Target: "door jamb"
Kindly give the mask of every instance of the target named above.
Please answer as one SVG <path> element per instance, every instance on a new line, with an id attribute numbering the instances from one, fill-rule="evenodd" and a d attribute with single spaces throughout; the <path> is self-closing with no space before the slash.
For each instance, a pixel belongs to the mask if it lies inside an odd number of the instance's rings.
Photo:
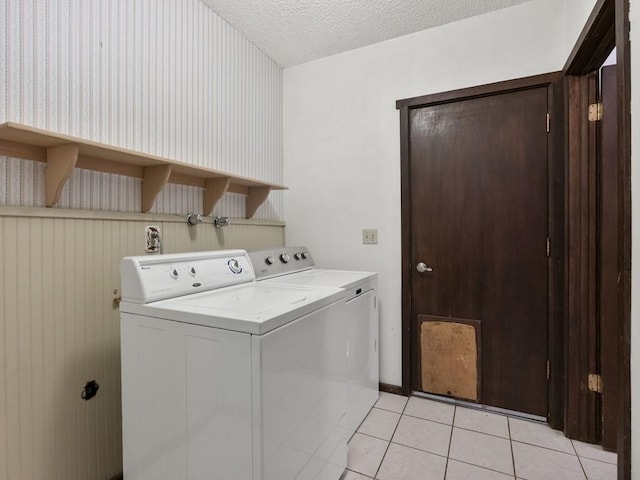
<path id="1" fill-rule="evenodd" d="M 606 54 L 615 46 L 617 54 L 618 110 L 618 208 L 620 213 L 618 229 L 618 268 L 620 277 L 618 293 L 619 349 L 619 408 L 622 413 L 619 420 L 617 445 L 618 461 L 618 480 L 631 479 L 631 394 L 630 389 L 631 267 L 631 181 L 630 177 L 631 159 L 631 90 L 629 24 L 629 0 L 598 0 L 563 70 L 567 77 L 567 82 L 571 81 L 570 76 L 584 77 L 587 73 L 600 67 L 606 58 Z M 567 91 L 568 100 L 571 101 L 571 92 Z M 572 138 L 568 137 L 568 148 Z"/>
<path id="2" fill-rule="evenodd" d="M 412 333 L 411 289 L 412 262 L 411 241 L 411 215 L 409 117 L 412 109 L 527 89 L 547 86 L 549 94 L 549 111 L 553 124 L 559 126 L 550 130 L 548 140 L 549 235 L 552 241 L 549 265 L 549 359 L 551 368 L 549 387 L 549 422 L 555 428 L 562 428 L 563 423 L 565 358 L 564 353 L 565 284 L 564 187 L 564 136 L 564 92 L 561 72 L 545 74 L 457 90 L 398 100 L 395 105 L 400 114 L 401 192 L 402 260 L 402 393 L 408 396 L 411 392 L 412 364 L 412 350 L 411 339 Z"/>

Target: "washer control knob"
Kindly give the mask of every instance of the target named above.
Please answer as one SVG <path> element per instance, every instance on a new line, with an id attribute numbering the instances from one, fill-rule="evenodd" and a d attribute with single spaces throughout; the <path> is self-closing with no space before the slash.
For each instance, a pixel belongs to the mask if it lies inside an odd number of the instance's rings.
<path id="1" fill-rule="evenodd" d="M 177 279 L 179 275 L 179 273 L 177 269 L 175 268 L 173 268 L 170 273 L 170 276 L 175 279 Z"/>
<path id="2" fill-rule="evenodd" d="M 236 274 L 240 274 L 243 270 L 240 264 L 237 259 L 231 259 L 228 261 L 228 265 L 232 273 Z"/>
<path id="3" fill-rule="evenodd" d="M 302 258 L 303 259 L 307 259 L 308 257 L 308 252 L 305 251 L 300 254 Z"/>
<path id="4" fill-rule="evenodd" d="M 191 276 L 195 276 L 196 275 L 196 271 L 195 267 L 191 266 L 188 270 L 188 272 Z"/>
<path id="5" fill-rule="evenodd" d="M 301 260 L 303 258 L 301 253 L 295 253 L 294 256 L 295 260 Z"/>
<path id="6" fill-rule="evenodd" d="M 266 256 L 265 263 L 268 265 L 272 265 L 274 262 L 275 261 L 273 257 L 272 256 L 268 256 L 267 258 Z"/>
<path id="7" fill-rule="evenodd" d="M 288 263 L 290 259 L 289 255 L 286 253 L 284 253 L 280 255 L 280 259 L 282 262 L 283 263 Z"/>

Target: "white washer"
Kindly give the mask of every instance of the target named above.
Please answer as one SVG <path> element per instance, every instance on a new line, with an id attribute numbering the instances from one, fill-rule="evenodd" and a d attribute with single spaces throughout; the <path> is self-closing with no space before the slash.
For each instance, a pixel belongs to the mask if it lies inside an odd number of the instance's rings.
<path id="1" fill-rule="evenodd" d="M 346 370 L 341 342 L 344 337 L 344 290 L 257 283 L 246 251 L 230 250 L 202 253 L 129 257 L 122 259 L 121 339 L 124 477 L 128 480 L 196 480 L 205 479 L 238 480 L 337 480 L 345 473 L 348 430 L 340 423 L 346 412 Z"/>
<path id="2" fill-rule="evenodd" d="M 344 423 L 352 435 L 379 398 L 379 358 L 378 347 L 379 325 L 377 290 L 377 273 L 356 271 L 334 270 L 315 268 L 313 258 L 306 247 L 285 247 L 249 253 L 258 282 L 273 285 L 305 286 L 342 288 L 346 290 L 345 303 L 347 374 L 348 387 L 347 400 L 347 415 Z"/>

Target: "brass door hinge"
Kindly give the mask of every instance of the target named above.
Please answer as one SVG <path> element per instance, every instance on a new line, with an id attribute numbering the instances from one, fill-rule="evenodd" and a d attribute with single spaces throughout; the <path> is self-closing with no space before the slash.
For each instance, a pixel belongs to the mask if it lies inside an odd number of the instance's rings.
<path id="1" fill-rule="evenodd" d="M 546 115 L 546 132 L 549 133 L 550 131 L 550 115 L 548 112 Z"/>
<path id="2" fill-rule="evenodd" d="M 598 393 L 602 393 L 603 387 L 603 383 L 602 378 L 600 374 L 589 374 L 588 377 L 588 387 L 589 391 L 595 392 Z"/>
<path id="3" fill-rule="evenodd" d="M 590 104 L 588 110 L 588 120 L 591 122 L 598 121 L 602 120 L 603 112 L 603 107 L 602 103 L 593 103 L 595 104 Z"/>
<path id="4" fill-rule="evenodd" d="M 547 237 L 546 242 L 546 256 L 549 257 L 550 257 L 550 250 L 551 246 L 550 243 L 550 239 L 551 238 Z"/>
<path id="5" fill-rule="evenodd" d="M 547 360 L 546 365 L 546 377 L 548 381 L 550 378 L 550 362 L 551 361 Z"/>

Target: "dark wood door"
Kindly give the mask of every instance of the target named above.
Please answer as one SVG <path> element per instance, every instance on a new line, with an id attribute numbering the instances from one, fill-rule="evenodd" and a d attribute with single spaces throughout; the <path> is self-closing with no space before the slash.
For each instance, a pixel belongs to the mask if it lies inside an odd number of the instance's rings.
<path id="1" fill-rule="evenodd" d="M 601 405 L 601 434 L 602 446 L 613 451 L 617 447 L 618 406 L 618 296 L 618 194 L 617 111 L 617 90 L 616 65 L 601 68 L 601 101 L 603 105 L 603 114 L 600 129 L 601 146 L 598 152 L 598 212 L 597 225 L 598 309 L 599 319 L 598 330 L 600 341 L 595 343 L 600 346 L 599 356 L 601 377 L 603 381 Z"/>
<path id="2" fill-rule="evenodd" d="M 548 274 L 547 242 L 548 230 L 547 148 L 547 87 L 538 87 L 411 109 L 409 117 L 409 151 L 412 271 L 410 280 L 412 321 L 412 389 L 422 391 L 428 377 L 443 380 L 459 378 L 461 372 L 477 369 L 477 375 L 462 377 L 477 381 L 477 401 L 484 404 L 541 416 L 547 416 Z M 438 329 L 423 329 L 425 322 L 451 322 L 452 328 L 444 338 L 443 355 L 450 355 L 450 371 L 428 372 L 431 364 L 423 364 L 421 346 L 434 343 L 421 333 Z M 463 332 L 471 324 L 478 334 L 464 339 L 453 329 Z M 466 341 L 464 352 L 477 358 L 464 358 L 459 345 Z M 434 392 L 455 395 L 456 385 L 452 389 Z M 472 349 L 474 337 L 478 348 Z"/>

